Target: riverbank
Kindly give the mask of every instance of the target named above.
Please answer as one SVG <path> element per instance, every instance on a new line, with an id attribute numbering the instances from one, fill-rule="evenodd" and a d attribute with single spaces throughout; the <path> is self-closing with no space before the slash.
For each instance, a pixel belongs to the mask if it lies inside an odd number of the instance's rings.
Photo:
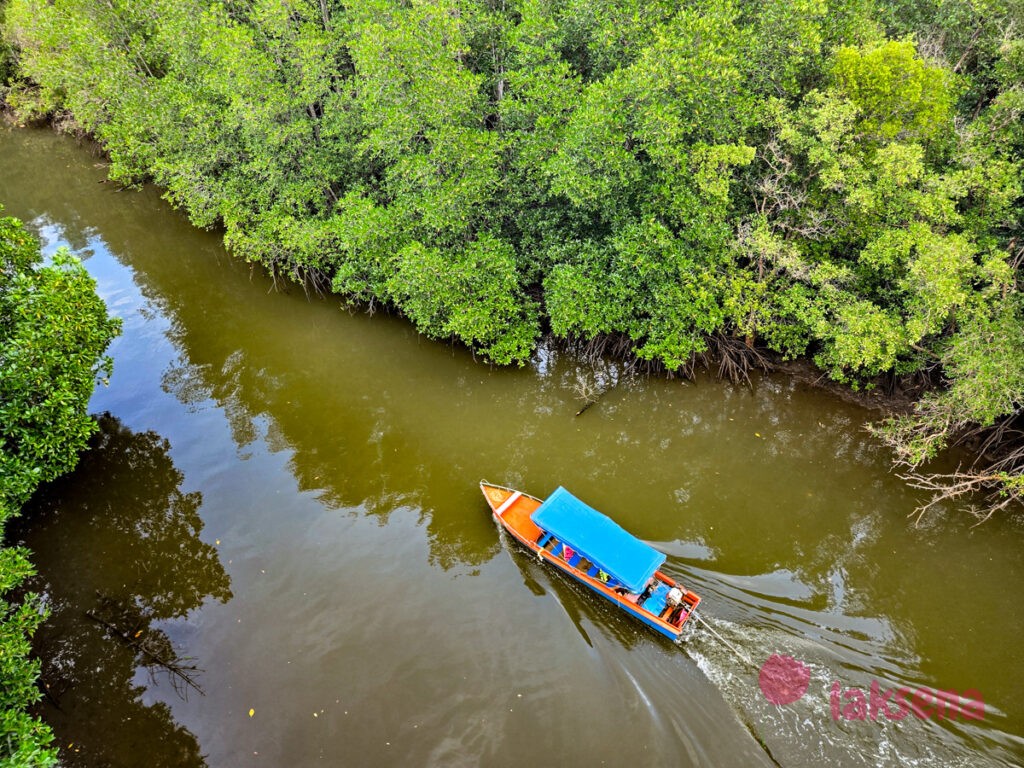
<path id="1" fill-rule="evenodd" d="M 707 351 L 693 356 L 687 364 L 674 372 L 656 361 L 640 359 L 635 353 L 635 344 L 626 336 L 573 340 L 557 336 L 547 328 L 538 343 L 552 346 L 575 354 L 583 361 L 605 359 L 624 363 L 631 369 L 647 374 L 691 379 L 699 369 L 736 383 L 745 380 L 749 373 L 776 371 L 792 376 L 803 384 L 821 389 L 841 399 L 878 412 L 881 418 L 909 412 L 920 395 L 929 389 L 918 382 L 902 382 L 892 377 L 882 377 L 854 386 L 834 379 L 807 357 L 787 359 L 771 349 L 759 345 L 749 350 L 740 340 L 706 336 L 703 345 Z M 109 168 L 111 160 L 109 153 L 99 141 L 67 114 L 55 122 L 47 117 L 25 122 L 0 99 L 0 120 L 10 128 L 48 129 L 67 136 Z M 396 308 L 374 302 L 361 302 L 357 297 L 335 294 L 351 308 L 371 314 L 379 311 L 403 313 Z M 298 280 L 290 280 L 287 274 L 281 278 L 305 290 L 323 293 L 323 281 L 312 275 L 300 275 Z M 205 229 L 224 237 L 226 233 L 222 226 L 215 225 Z M 452 338 L 447 343 L 466 346 L 462 341 Z"/>
<path id="2" fill-rule="evenodd" d="M 647 374 L 672 377 L 682 373 L 684 378 L 691 378 L 698 369 L 735 382 L 743 380 L 752 371 L 776 371 L 791 376 L 802 384 L 821 389 L 840 399 L 877 412 L 882 419 L 895 415 L 908 413 L 925 388 L 918 383 L 902 385 L 890 378 L 877 380 L 856 388 L 829 378 L 828 373 L 806 358 L 786 359 L 764 347 L 757 347 L 748 359 L 733 366 L 723 365 L 722 345 L 716 345 L 710 337 L 706 342 L 708 352 L 693 359 L 682 371 L 674 373 L 657 364 L 637 358 L 628 339 L 608 340 L 595 339 L 584 342 L 572 342 L 547 332 L 541 343 L 572 352 L 584 361 L 597 359 L 614 360 Z M 94 157 L 109 165 L 110 158 L 103 146 L 68 115 L 56 123 L 46 118 L 23 123 L 12 110 L 0 100 L 0 120 L 10 128 L 48 129 L 69 137 Z M 350 307 L 370 313 L 389 309 L 378 305 L 353 302 Z M 318 292 L 317 281 L 303 278 L 294 285 Z M 214 227 L 209 230 L 223 237 L 223 228 Z M 461 344 L 456 339 L 448 343 Z M 730 370 L 735 370 L 737 375 L 730 375 Z M 742 351 L 733 353 L 742 357 Z"/>

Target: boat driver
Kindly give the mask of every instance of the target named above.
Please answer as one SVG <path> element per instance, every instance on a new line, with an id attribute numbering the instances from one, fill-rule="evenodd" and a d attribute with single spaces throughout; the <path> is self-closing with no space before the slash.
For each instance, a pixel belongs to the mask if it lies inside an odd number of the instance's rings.
<path id="1" fill-rule="evenodd" d="M 677 606 L 682 602 L 684 593 L 678 586 L 673 586 L 669 591 L 666 597 L 666 606 L 673 608 Z"/>
<path id="2" fill-rule="evenodd" d="M 668 617 L 667 620 L 671 621 L 677 617 L 676 611 L 683 602 L 684 592 L 677 586 L 673 586 L 669 591 L 666 597 L 665 606 L 663 617 Z"/>

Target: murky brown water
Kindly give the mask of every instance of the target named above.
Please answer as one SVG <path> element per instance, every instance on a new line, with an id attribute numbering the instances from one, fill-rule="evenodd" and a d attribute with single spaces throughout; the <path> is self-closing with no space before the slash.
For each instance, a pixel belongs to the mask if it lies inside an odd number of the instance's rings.
<path id="1" fill-rule="evenodd" d="M 195 231 L 152 190 L 120 191 L 106 183 L 98 157 L 50 132 L 0 130 L 0 203 L 40 232 L 48 250 L 65 243 L 84 258 L 110 308 L 124 319 L 124 336 L 114 343 L 115 375 L 92 399 L 104 431 L 77 471 L 40 496 L 11 535 L 32 548 L 52 617 L 37 636 L 50 694 L 40 711 L 53 726 L 68 766 L 404 765 L 961 766 L 1014 764 L 1024 759 L 1024 523 L 1003 517 L 976 528 L 957 510 L 940 510 L 916 526 L 906 517 L 921 499 L 890 475 L 885 455 L 860 428 L 869 414 L 781 378 L 759 381 L 752 390 L 708 380 L 687 384 L 604 371 L 617 385 L 578 419 L 577 377 L 594 375 L 557 353 L 543 352 L 525 370 L 492 370 L 463 351 L 421 339 L 399 318 L 347 313 L 334 298 L 308 297 L 294 285 L 275 291 L 268 278 L 225 255 L 215 234 Z M 482 477 L 544 495 L 561 483 L 670 555 L 665 570 L 703 595 L 705 620 L 754 664 L 748 666 L 701 626 L 680 650 L 507 546 L 476 486 Z M 917 717 L 847 720 L 841 710 L 861 691 L 868 702 L 873 680 L 880 694 L 901 687 L 981 692 L 986 712 L 981 722 Z M 796 703 L 775 707 L 759 690 L 757 667 L 774 653 L 793 656 L 810 667 L 810 688 Z M 834 682 L 841 686 L 838 720 L 829 697 Z M 177 663 L 181 675 L 171 675 L 154 660 Z"/>

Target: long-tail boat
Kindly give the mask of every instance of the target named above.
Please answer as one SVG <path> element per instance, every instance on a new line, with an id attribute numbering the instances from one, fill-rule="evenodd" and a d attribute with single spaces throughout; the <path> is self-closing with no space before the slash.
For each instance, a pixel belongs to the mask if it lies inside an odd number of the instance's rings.
<path id="1" fill-rule="evenodd" d="M 676 642 L 680 640 L 684 625 L 702 599 L 659 570 L 667 557 L 630 534 L 607 516 L 584 503 L 561 486 L 543 500 L 519 491 L 482 481 L 480 487 L 496 519 L 512 536 L 544 562 L 549 563 L 649 626 Z"/>

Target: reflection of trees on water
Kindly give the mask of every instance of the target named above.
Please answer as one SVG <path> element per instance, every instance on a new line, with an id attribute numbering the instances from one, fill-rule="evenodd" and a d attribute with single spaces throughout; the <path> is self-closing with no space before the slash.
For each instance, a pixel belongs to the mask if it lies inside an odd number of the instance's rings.
<path id="1" fill-rule="evenodd" d="M 43 661 L 42 682 L 47 686 L 42 715 L 53 726 L 65 765 L 205 766 L 195 735 L 176 724 L 166 703 L 145 704 L 138 672 L 146 668 L 156 683 L 181 686 L 162 663 L 188 663 L 175 657 L 174 644 L 157 622 L 183 617 L 210 598 L 224 602 L 231 598 L 230 581 L 213 546 L 201 541 L 200 494 L 181 492 L 183 476 L 170 459 L 168 442 L 153 432 L 134 433 L 109 414 L 99 418 L 101 429 L 74 472 L 38 493 L 12 533 L 30 547 L 40 575 L 31 587 L 42 593 L 52 614 L 35 636 L 36 652 Z"/>
<path id="2" fill-rule="evenodd" d="M 258 346 L 223 351 L 219 357 L 212 349 L 191 348 L 192 340 L 182 314 L 175 313 L 171 336 L 182 353 L 177 363 L 163 373 L 163 388 L 187 405 L 199 407 L 204 400 L 212 400 L 227 420 L 233 441 L 243 450 L 261 438 L 272 451 L 291 451 L 289 467 L 301 491 L 314 493 L 325 505 L 338 508 L 360 507 L 383 521 L 396 509 L 414 509 L 424 517 L 431 562 L 447 568 L 460 564 L 477 565 L 491 558 L 498 550 L 489 527 L 486 542 L 466 532 L 466 500 L 484 510 L 475 483 L 467 483 L 465 469 L 431 454 L 431 446 L 414 443 L 419 436 L 404 434 L 396 425 L 385 394 L 369 401 L 358 391 L 348 396 L 330 381 L 319 381 L 330 369 L 296 363 L 293 367 L 275 357 L 276 350 Z M 454 487 L 467 492 L 456 500 L 446 492 Z"/>
<path id="3" fill-rule="evenodd" d="M 47 128 L 31 129 L 12 129 L 4 123 L 0 128 L 2 139 L 3 172 L 0 176 L 0 200 L 4 200 L 8 215 L 16 215 L 31 226 L 57 221 L 61 222 L 62 239 L 73 251 L 80 252 L 88 248 L 93 226 L 89 212 L 77 203 L 78 199 L 88 200 L 94 205 L 114 209 L 107 201 L 99 201 L 106 191 L 115 194 L 115 185 L 104 186 L 102 193 L 97 194 L 97 183 L 105 180 L 106 174 L 102 161 L 102 150 L 88 139 L 72 140 Z"/>

